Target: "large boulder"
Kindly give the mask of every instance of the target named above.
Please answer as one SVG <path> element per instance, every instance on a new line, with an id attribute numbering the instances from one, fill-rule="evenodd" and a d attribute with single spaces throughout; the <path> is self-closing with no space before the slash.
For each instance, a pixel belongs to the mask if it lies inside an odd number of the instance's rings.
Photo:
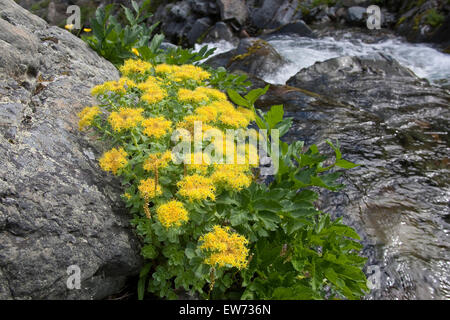
<path id="1" fill-rule="evenodd" d="M 274 48 L 267 42 L 261 39 L 255 38 L 243 38 L 239 43 L 238 47 L 235 49 L 215 56 L 207 60 L 206 64 L 216 68 L 221 66 L 227 68 L 230 72 L 241 71 L 257 77 L 263 77 L 268 74 L 272 74 L 287 63 Z"/>
<path id="2" fill-rule="evenodd" d="M 410 70 L 400 64 L 389 56 L 381 54 L 375 54 L 370 56 L 360 57 L 345 56 L 315 63 L 312 67 L 303 69 L 287 81 L 287 85 L 304 89 L 333 98 L 342 102 L 349 103 L 363 107 L 371 107 L 375 104 L 388 103 L 395 99 L 397 107 L 407 102 L 425 103 L 422 90 L 428 92 L 441 91 L 428 85 L 427 81 L 420 79 Z M 400 91 L 402 99 L 398 99 Z"/>
<path id="3" fill-rule="evenodd" d="M 247 1 L 251 11 L 250 18 L 252 24 L 261 29 L 271 29 L 278 28 L 293 21 L 301 18 L 302 14 L 301 10 L 299 10 L 300 6 L 300 1 L 296 0 L 265 0 L 261 1 Z"/>
<path id="4" fill-rule="evenodd" d="M 118 78 L 118 72 L 111 64 L 96 54 L 81 40 L 63 29 L 48 26 L 45 21 L 31 14 L 11 0 L 0 0 L 0 156 L 2 163 L 0 170 L 0 299 L 101 299 L 122 289 L 128 278 L 137 274 L 141 265 L 138 242 L 133 234 L 126 211 L 120 198 L 121 189 L 117 180 L 101 172 L 97 162 L 102 146 L 78 131 L 77 114 L 84 106 L 94 104 L 89 92 L 91 87 L 104 81 Z M 77 265 L 81 271 L 81 289 L 68 290 L 67 286 L 68 274 L 67 267 Z"/>
<path id="5" fill-rule="evenodd" d="M 234 20 L 241 26 L 244 24 L 248 17 L 248 9 L 246 4 L 244 0 L 216 0 L 220 10 L 220 16 L 223 21 Z"/>

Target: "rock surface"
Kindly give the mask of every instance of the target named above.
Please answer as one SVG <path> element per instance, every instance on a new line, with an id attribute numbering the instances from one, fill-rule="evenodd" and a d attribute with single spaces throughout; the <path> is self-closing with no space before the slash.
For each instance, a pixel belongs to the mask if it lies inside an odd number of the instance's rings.
<path id="1" fill-rule="evenodd" d="M 323 142 L 327 139 L 339 141 L 344 158 L 361 165 L 345 173 L 341 181 L 347 187 L 339 193 L 323 192 L 318 205 L 321 210 L 332 213 L 334 217 L 343 217 L 345 223 L 354 226 L 363 239 L 364 255 L 368 257 L 368 276 L 377 272 L 377 285 L 367 298 L 412 300 L 417 299 L 449 299 L 449 284 L 447 275 L 450 271 L 450 238 L 447 231 L 450 226 L 448 196 L 450 192 L 448 162 L 450 155 L 450 141 L 448 136 L 450 113 L 450 93 L 446 90 L 432 86 L 387 56 L 374 56 L 365 58 L 345 57 L 328 60 L 304 69 L 287 83 L 300 89 L 296 90 L 286 86 L 276 86 L 262 102 L 283 103 L 285 108 L 285 116 L 294 118 L 294 123 L 285 140 L 303 140 L 307 146 L 316 143 L 323 152 L 334 152 Z"/>
<path id="2" fill-rule="evenodd" d="M 111 64 L 96 54 L 80 39 L 57 27 L 49 27 L 46 22 L 30 13 L 11 0 L 0 0 L 0 156 L 2 163 L 0 170 L 0 299 L 100 299 L 121 290 L 127 278 L 138 273 L 141 263 L 138 243 L 131 230 L 129 219 L 120 198 L 121 191 L 118 181 L 101 172 L 97 163 L 101 146 L 78 131 L 77 114 L 83 107 L 94 103 L 89 93 L 92 86 L 118 77 L 118 72 Z M 71 265 L 78 265 L 81 270 L 81 289 L 69 290 L 66 285 L 68 277 L 67 268 Z"/>
<path id="3" fill-rule="evenodd" d="M 240 40 L 238 47 L 234 50 L 219 54 L 207 60 L 206 64 L 216 68 L 221 66 L 227 68 L 230 72 L 241 71 L 257 77 L 262 77 L 265 75 L 273 73 L 283 66 L 286 62 L 272 46 L 264 40 L 256 38 L 246 38 Z"/>

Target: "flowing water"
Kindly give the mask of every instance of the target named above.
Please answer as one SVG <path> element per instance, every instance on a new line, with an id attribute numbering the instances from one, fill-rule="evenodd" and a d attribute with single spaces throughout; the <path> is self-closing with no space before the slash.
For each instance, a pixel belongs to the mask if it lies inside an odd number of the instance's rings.
<path id="1" fill-rule="evenodd" d="M 343 217 L 344 221 L 357 229 L 364 245 L 364 255 L 368 257 L 367 273 L 375 285 L 367 299 L 450 299 L 450 208 L 450 170 L 449 166 L 450 148 L 449 129 L 450 107 L 450 95 L 443 90 L 431 87 L 422 89 L 414 96 L 416 92 L 401 92 L 402 98 L 389 102 L 385 101 L 362 107 L 349 105 L 319 102 L 307 102 L 301 99 L 288 101 L 285 105 L 287 116 L 294 117 L 294 123 L 287 140 L 304 140 L 306 145 L 317 143 L 323 151 L 327 147 L 322 143 L 326 139 L 339 140 L 345 158 L 362 166 L 347 172 L 342 180 L 348 187 L 340 193 L 324 192 L 319 203 L 320 208 L 336 217 Z M 420 76 L 435 84 L 448 85 L 450 78 L 450 55 L 443 54 L 427 45 L 406 43 L 396 38 L 379 41 L 371 41 L 353 34 L 344 34 L 337 38 L 328 36 L 317 39 L 285 37 L 272 38 L 267 41 L 290 63 L 276 74 L 266 75 L 265 81 L 277 84 L 282 84 L 301 69 L 331 58 L 347 55 L 359 56 L 379 52 L 389 54 Z M 216 54 L 230 49 L 230 44 L 221 43 Z"/>

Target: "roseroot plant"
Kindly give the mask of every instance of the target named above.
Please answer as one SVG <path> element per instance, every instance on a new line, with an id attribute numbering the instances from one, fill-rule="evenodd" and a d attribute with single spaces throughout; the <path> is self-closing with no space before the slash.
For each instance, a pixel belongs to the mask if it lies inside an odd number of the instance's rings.
<path id="1" fill-rule="evenodd" d="M 283 106 L 274 106 L 267 114 L 255 109 L 253 104 L 267 89 L 256 89 L 242 96 L 244 79 L 189 64 L 155 64 L 147 61 L 129 59 L 119 68 L 123 78 L 96 86 L 91 90 L 99 103 L 80 112 L 79 130 L 91 130 L 111 145 L 98 162 L 102 169 L 120 177 L 124 190 L 123 198 L 133 217 L 131 222 L 142 242 L 142 255 L 146 260 L 138 285 L 138 295 L 141 300 L 146 291 L 174 300 L 183 292 L 202 298 L 225 298 L 292 299 L 359 298 L 367 291 L 365 275 L 361 270 L 366 260 L 358 254 L 361 248 L 355 231 L 316 209 L 314 203 L 318 196 L 310 187 L 320 187 L 337 190 L 343 186 L 336 183 L 340 174 L 335 167 L 349 169 L 356 165 L 343 159 L 338 147 L 330 143 L 336 154 L 334 164 L 324 167 L 327 158 L 320 154 L 316 146 L 309 147 L 305 153 L 301 142 L 288 145 L 279 139 L 289 130 L 291 120 L 283 118 Z M 262 177 L 258 168 L 260 154 L 272 158 L 272 183 Z M 263 131 L 247 129 L 253 122 Z M 258 141 L 262 153 L 251 141 Z M 228 96 L 217 88 L 228 89 Z"/>

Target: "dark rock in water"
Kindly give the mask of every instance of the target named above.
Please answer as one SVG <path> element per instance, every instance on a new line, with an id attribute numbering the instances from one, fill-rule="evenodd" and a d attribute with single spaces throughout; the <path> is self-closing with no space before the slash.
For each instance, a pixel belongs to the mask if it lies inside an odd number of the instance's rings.
<path id="1" fill-rule="evenodd" d="M 241 0 L 216 0 L 220 10 L 220 16 L 223 21 L 234 20 L 240 25 L 243 25 L 248 17 L 248 9 L 245 1 Z"/>
<path id="2" fill-rule="evenodd" d="M 366 21 L 365 16 L 366 18 L 366 8 L 357 6 L 354 6 L 347 9 L 347 21 L 351 24 L 364 24 Z"/>
<path id="3" fill-rule="evenodd" d="M 229 42 L 234 43 L 240 41 L 234 35 L 232 31 L 228 25 L 226 23 L 222 22 L 217 22 L 208 32 L 204 38 L 203 37 L 203 42 L 216 42 L 222 40 L 228 41 Z"/>
<path id="4" fill-rule="evenodd" d="M 446 276 L 450 271 L 450 248 L 448 204 L 449 181 L 448 160 L 450 156 L 449 122 L 450 116 L 450 96 L 447 90 L 432 86 L 388 57 L 382 56 L 367 58 L 342 57 L 318 63 L 301 71 L 288 81 L 289 85 L 301 88 L 306 93 L 311 90 L 319 95 L 312 100 L 303 98 L 287 87 L 276 89 L 291 99 L 283 99 L 286 115 L 294 118 L 294 123 L 285 141 L 304 140 L 306 145 L 318 144 L 319 149 L 333 156 L 333 151 L 324 143 L 324 139 L 339 140 L 343 158 L 362 165 L 345 173 L 340 181 L 347 187 L 339 193 L 323 192 L 317 206 L 325 212 L 329 212 L 335 217 L 342 217 L 345 223 L 355 227 L 361 236 L 364 247 L 364 255 L 368 257 L 368 273 L 377 285 L 367 299 L 449 299 L 450 286 Z"/>
<path id="5" fill-rule="evenodd" d="M 312 30 L 308 26 L 304 21 L 300 20 L 285 25 L 278 29 L 265 35 L 264 37 L 268 36 L 277 35 L 296 35 L 302 37 L 304 37 L 315 38 L 316 36 Z"/>
<path id="6" fill-rule="evenodd" d="M 239 70 L 250 74 L 259 77 L 275 72 L 287 62 L 283 59 L 279 54 L 270 44 L 263 40 L 256 38 L 246 38 L 241 40 L 237 48 L 237 49 L 217 55 L 207 60 L 205 63 L 213 67 L 217 67 L 222 66 L 227 68 L 231 72 Z"/>
<path id="7" fill-rule="evenodd" d="M 200 19 L 196 21 L 192 28 L 187 34 L 188 42 L 190 46 L 194 45 L 201 36 L 205 35 L 208 30 L 211 26 L 212 22 L 210 18 L 205 17 Z"/>
<path id="8" fill-rule="evenodd" d="M 417 78 L 413 72 L 402 66 L 395 60 L 387 56 L 379 54 L 365 57 L 353 57 L 347 56 L 331 59 L 323 62 L 319 62 L 308 68 L 302 70 L 286 82 L 288 85 L 301 88 L 338 99 L 341 101 L 361 105 L 370 105 L 375 101 L 379 101 L 384 98 L 388 100 L 395 98 L 396 95 L 403 90 L 407 90 L 408 85 L 413 85 L 424 86 L 423 81 Z"/>
<path id="9" fill-rule="evenodd" d="M 11 0 L 0 0 L 0 158 L 2 162 L 0 169 L 0 299 L 100 299 L 120 291 L 128 277 L 136 275 L 141 267 L 140 249 L 129 223 L 129 217 L 120 197 L 122 192 L 119 181 L 100 171 L 97 161 L 102 145 L 78 131 L 78 119 L 76 115 L 84 106 L 94 104 L 94 99 L 90 97 L 90 88 L 107 80 L 117 79 L 119 75 L 113 65 L 97 55 L 80 39 L 61 28 L 48 26 L 46 22 L 30 13 Z M 81 270 L 81 289 L 68 290 L 67 285 L 68 276 L 67 268 L 71 265 L 77 265 Z"/>
<path id="10" fill-rule="evenodd" d="M 261 29 L 271 29 L 278 28 L 295 20 L 301 19 L 302 14 L 299 8 L 300 4 L 298 0 L 264 0 L 259 2 L 251 1 L 248 2 L 251 12 L 250 17 L 252 24 Z"/>

